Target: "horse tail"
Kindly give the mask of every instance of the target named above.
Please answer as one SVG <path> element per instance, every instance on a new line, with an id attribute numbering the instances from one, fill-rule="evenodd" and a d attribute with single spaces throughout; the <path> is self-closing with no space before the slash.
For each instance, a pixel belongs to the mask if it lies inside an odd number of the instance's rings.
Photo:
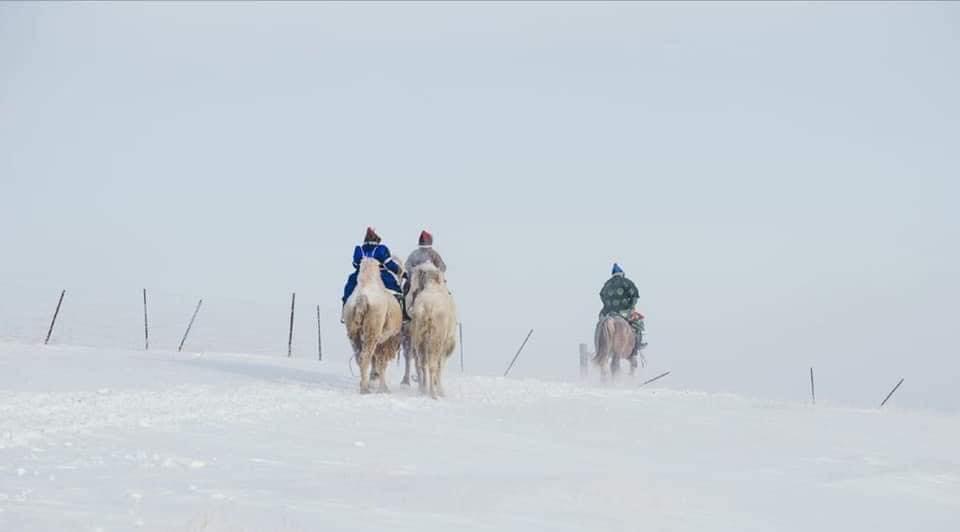
<path id="1" fill-rule="evenodd" d="M 609 326 L 613 321 L 608 317 L 603 317 L 598 323 L 595 332 L 595 353 L 593 359 L 594 364 L 603 364 L 608 354 L 612 347 L 610 344 L 613 336 Z"/>
<path id="2" fill-rule="evenodd" d="M 354 348 L 358 357 L 365 343 L 364 332 L 365 328 L 363 326 L 366 316 L 369 311 L 369 302 L 363 293 L 356 293 L 353 295 L 352 310 L 347 325 L 348 329 L 348 333 L 352 338 L 354 342 Z"/>
<path id="3" fill-rule="evenodd" d="M 429 345 L 434 334 L 435 325 L 432 312 L 427 311 L 422 313 L 417 317 L 421 318 L 412 323 L 416 330 L 411 333 L 415 341 L 414 350 L 421 356 L 425 358 L 427 354 L 432 354 L 432 350 Z"/>

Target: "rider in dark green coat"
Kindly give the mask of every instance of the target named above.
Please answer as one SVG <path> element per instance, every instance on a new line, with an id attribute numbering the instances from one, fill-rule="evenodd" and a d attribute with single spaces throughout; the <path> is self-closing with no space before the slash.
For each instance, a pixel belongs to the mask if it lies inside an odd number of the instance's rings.
<path id="1" fill-rule="evenodd" d="M 644 346 L 643 339 L 643 332 L 644 328 L 643 317 L 635 308 L 639 298 L 639 294 L 635 284 L 626 277 L 622 269 L 618 264 L 613 264 L 611 277 L 605 283 L 600 292 L 600 296 L 603 306 L 599 317 L 618 315 L 624 318 L 635 329 L 637 336 L 637 340 L 634 355 L 639 348 Z"/>

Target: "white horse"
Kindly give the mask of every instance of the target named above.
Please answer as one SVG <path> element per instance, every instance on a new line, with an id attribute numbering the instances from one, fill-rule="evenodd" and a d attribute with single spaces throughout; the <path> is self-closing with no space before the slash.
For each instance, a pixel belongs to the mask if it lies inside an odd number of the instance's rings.
<path id="1" fill-rule="evenodd" d="M 410 310 L 410 346 L 415 357 L 421 393 L 428 393 L 435 399 L 444 396 L 442 381 L 442 373 L 446 360 L 453 352 L 456 346 L 457 311 L 454 301 L 446 286 L 443 273 L 431 263 L 425 263 L 415 268 L 411 275 L 411 294 L 416 293 L 416 297 Z"/>
<path id="2" fill-rule="evenodd" d="M 385 287 L 380 276 L 380 265 L 377 260 L 370 258 L 363 258 L 360 264 L 356 287 L 344 307 L 344 320 L 349 338 L 361 373 L 360 393 L 370 393 L 369 377 L 372 364 L 380 382 L 379 391 L 389 392 L 386 382 L 386 369 L 389 362 L 396 356 L 399 349 L 402 312 L 399 302 Z"/>

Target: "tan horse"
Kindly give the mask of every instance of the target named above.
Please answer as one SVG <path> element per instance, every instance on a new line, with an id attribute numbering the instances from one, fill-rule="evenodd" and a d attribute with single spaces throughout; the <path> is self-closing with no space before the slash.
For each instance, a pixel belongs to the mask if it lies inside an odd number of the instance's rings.
<path id="1" fill-rule="evenodd" d="M 621 359 L 629 359 L 631 366 L 629 375 L 634 376 L 638 363 L 638 358 L 645 367 L 647 361 L 639 351 L 637 356 L 631 356 L 636 343 L 638 339 L 636 333 L 627 320 L 620 316 L 607 316 L 600 319 L 595 332 L 595 346 L 596 350 L 593 360 L 594 364 L 598 365 L 604 378 L 608 378 L 607 364 L 609 360 L 610 372 L 615 376 L 619 371 Z"/>
<path id="2" fill-rule="evenodd" d="M 401 334 L 401 345 L 405 366 L 404 376 L 400 384 L 411 385 L 411 369 L 415 364 L 415 354 L 411 344 L 411 325 L 408 320 L 403 323 Z M 422 288 L 417 277 L 411 273 L 408 282 L 408 289 L 405 297 L 408 314 L 412 311 L 412 304 Z M 411 263 L 408 258 L 407 264 Z M 426 263 L 420 263 L 421 266 Z M 419 380 L 419 373 L 417 378 Z M 444 277 L 444 283 L 446 282 Z"/>
<path id="3" fill-rule="evenodd" d="M 416 290 L 417 296 L 411 309 L 410 346 L 415 356 L 421 393 L 429 393 L 435 399 L 445 395 L 442 384 L 442 373 L 447 359 L 454 351 L 456 344 L 457 312 L 453 299 L 448 290 L 442 272 L 431 263 L 426 263 L 415 268 L 411 275 L 411 294 Z"/>
<path id="4" fill-rule="evenodd" d="M 370 393 L 369 380 L 371 365 L 379 378 L 379 392 L 389 392 L 386 382 L 386 369 L 389 361 L 395 358 L 399 349 L 402 314 L 400 305 L 392 294 L 386 290 L 381 278 L 379 262 L 371 258 L 363 258 L 360 264 L 356 288 L 344 306 L 344 318 L 348 335 L 361 373 L 360 393 Z"/>

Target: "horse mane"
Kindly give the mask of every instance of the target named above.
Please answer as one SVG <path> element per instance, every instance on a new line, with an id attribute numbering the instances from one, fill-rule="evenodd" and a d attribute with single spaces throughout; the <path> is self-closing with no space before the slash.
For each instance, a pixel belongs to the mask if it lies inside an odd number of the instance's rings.
<path id="1" fill-rule="evenodd" d="M 374 285 L 378 284 L 385 289 L 383 282 L 380 276 L 380 265 L 377 260 L 369 257 L 364 257 L 360 263 L 359 271 L 357 279 L 358 285 L 368 286 L 372 284 Z"/>
<path id="2" fill-rule="evenodd" d="M 413 272 L 415 277 L 415 284 L 411 285 L 421 289 L 425 288 L 431 283 L 443 285 L 443 274 L 432 262 L 426 262 L 416 267 Z"/>

